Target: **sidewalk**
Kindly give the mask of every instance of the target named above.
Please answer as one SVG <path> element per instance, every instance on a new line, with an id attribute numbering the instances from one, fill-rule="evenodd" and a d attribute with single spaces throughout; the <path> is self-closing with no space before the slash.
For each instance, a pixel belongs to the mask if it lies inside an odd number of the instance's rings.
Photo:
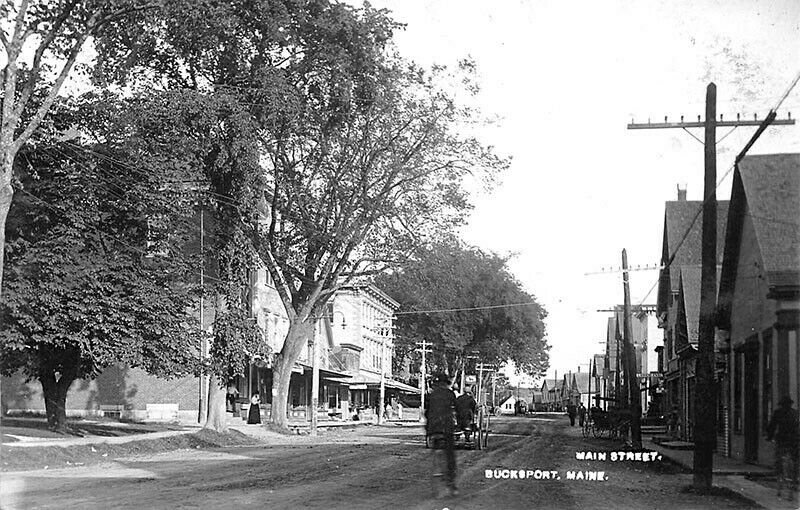
<path id="1" fill-rule="evenodd" d="M 6 442 L 2 443 L 2 448 L 48 447 L 46 446 L 53 446 L 64 447 L 105 443 L 110 444 L 120 444 L 135 441 L 156 439 L 192 433 L 200 430 L 200 426 L 187 426 L 180 430 L 142 433 L 119 436 L 97 436 L 75 437 L 53 438 L 42 438 L 15 436 L 19 440 L 15 442 Z"/>
<path id="2" fill-rule="evenodd" d="M 798 509 L 798 503 L 779 499 L 774 489 L 750 480 L 745 476 L 758 477 L 774 477 L 774 470 L 761 466 L 746 463 L 714 453 L 713 458 L 713 485 L 729 489 L 753 501 L 764 508 L 779 510 L 794 510 Z M 693 450 L 681 449 L 672 449 L 656 444 L 649 440 L 643 440 L 643 447 L 647 449 L 657 451 L 665 458 L 689 470 L 693 470 Z"/>

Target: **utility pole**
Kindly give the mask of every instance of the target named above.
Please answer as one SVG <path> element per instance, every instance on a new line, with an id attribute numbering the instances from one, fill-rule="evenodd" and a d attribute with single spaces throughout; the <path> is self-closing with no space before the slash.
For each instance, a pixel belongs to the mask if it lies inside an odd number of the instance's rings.
<path id="1" fill-rule="evenodd" d="M 317 436 L 318 428 L 318 422 L 317 409 L 319 404 L 318 400 L 319 388 L 319 367 L 318 346 L 317 329 L 316 327 L 312 335 L 312 350 L 311 354 L 312 360 L 312 384 L 311 409 L 310 436 Z"/>
<path id="2" fill-rule="evenodd" d="M 622 249 L 624 299 L 623 328 L 623 335 L 626 363 L 625 369 L 626 379 L 626 387 L 628 391 L 628 400 L 631 413 L 631 443 L 634 450 L 642 449 L 641 430 L 641 394 L 639 390 L 639 383 L 637 374 L 635 349 L 633 345 L 631 317 L 631 310 L 628 267 L 626 250 Z"/>
<path id="3" fill-rule="evenodd" d="M 759 126 L 758 136 L 769 123 L 776 125 L 795 125 L 795 119 L 775 120 L 777 108 L 797 81 L 796 79 L 776 107 L 772 109 L 764 122 L 758 121 L 756 115 L 752 121 L 741 120 L 737 114 L 737 121 L 716 120 L 716 84 L 709 83 L 706 90 L 706 115 L 704 121 L 688 122 L 668 123 L 666 116 L 664 123 L 628 124 L 628 129 L 691 128 L 704 128 L 704 199 L 702 212 L 701 279 L 701 294 L 698 339 L 698 354 L 696 358 L 695 372 L 696 382 L 694 398 L 695 417 L 694 438 L 693 484 L 697 489 L 711 489 L 713 468 L 713 451 L 716 441 L 716 422 L 717 394 L 714 370 L 714 345 L 716 297 L 717 261 L 716 236 L 717 216 L 716 185 L 716 127 Z"/>
<path id="4" fill-rule="evenodd" d="M 590 362 L 588 370 L 589 375 L 588 382 L 588 400 L 589 406 L 587 407 L 591 408 L 592 406 L 592 377 L 593 379 L 592 364 L 593 356 L 590 356 Z"/>
<path id="5" fill-rule="evenodd" d="M 430 352 L 429 347 L 433 344 L 424 340 L 416 344 L 420 346 L 417 351 L 421 352 L 422 357 L 420 385 L 421 395 L 421 403 L 419 415 L 419 422 L 423 421 L 424 417 L 426 389 L 426 353 Z"/>
<path id="6" fill-rule="evenodd" d="M 380 403 L 378 411 L 378 424 L 383 424 L 383 416 L 385 408 L 385 356 L 385 341 L 387 336 L 391 334 L 393 327 L 392 318 L 390 317 L 384 323 L 388 322 L 389 326 L 384 326 L 379 328 L 378 331 L 381 341 L 381 349 L 380 368 L 381 372 L 380 385 Z"/>
<path id="7" fill-rule="evenodd" d="M 204 267 L 205 263 L 204 252 L 204 211 L 201 205 L 200 212 L 200 253 L 201 257 L 200 278 L 199 314 L 201 335 L 200 340 L 200 355 L 201 363 L 205 361 L 207 348 L 205 335 L 204 314 Z M 199 394 L 198 417 L 198 423 L 204 423 L 207 417 L 207 408 L 206 404 L 207 388 L 207 375 L 201 374 L 199 378 Z"/>
<path id="8" fill-rule="evenodd" d="M 622 393 L 621 390 L 620 371 L 621 367 L 620 360 L 620 339 L 615 335 L 616 354 L 615 363 L 614 402 L 615 406 L 619 406 L 622 402 L 621 397 Z M 616 319 L 616 313 L 615 315 L 615 321 Z"/>
<path id="9" fill-rule="evenodd" d="M 482 386 L 483 362 L 478 365 L 479 376 L 478 374 L 478 404 L 479 406 L 481 404 Z"/>
<path id="10" fill-rule="evenodd" d="M 493 409 L 496 405 L 496 392 L 497 374 L 493 372 L 492 379 L 492 407 Z"/>
<path id="11" fill-rule="evenodd" d="M 693 464 L 693 484 L 696 488 L 710 489 L 712 485 L 713 453 L 716 443 L 716 423 L 717 393 L 714 369 L 716 295 L 717 289 L 717 241 L 716 158 L 716 86 L 711 82 L 706 89 L 706 117 L 704 151 L 705 160 L 704 191 L 704 200 L 702 217 L 700 313 L 698 331 L 698 351 L 695 368 L 696 383 L 694 440 L 695 444 Z"/>

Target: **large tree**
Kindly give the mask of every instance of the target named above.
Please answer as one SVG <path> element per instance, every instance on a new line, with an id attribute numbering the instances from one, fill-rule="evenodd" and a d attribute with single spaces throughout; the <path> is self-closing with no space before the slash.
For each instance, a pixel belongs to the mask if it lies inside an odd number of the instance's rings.
<path id="1" fill-rule="evenodd" d="M 174 179 L 174 172 L 145 174 L 113 163 L 114 153 L 95 147 L 91 150 L 80 141 L 58 141 L 54 135 L 70 126 L 82 125 L 99 130 L 116 112 L 107 108 L 65 108 L 52 125 L 54 137 L 38 136 L 36 145 L 22 151 L 15 172 L 19 177 L 7 229 L 6 291 L 0 304 L 0 370 L 6 376 L 21 369 L 29 378 L 41 381 L 49 427 L 62 430 L 66 427 L 66 395 L 74 380 L 92 379 L 112 364 L 121 363 L 169 378 L 198 372 L 197 349 L 201 333 L 198 322 L 185 312 L 197 289 L 191 283 L 193 259 L 175 248 L 188 242 L 191 198 L 178 188 L 164 188 L 163 182 Z M 172 228 L 165 228 L 165 219 L 169 217 Z"/>
<path id="2" fill-rule="evenodd" d="M 285 428 L 290 371 L 331 296 L 342 283 L 374 274 L 403 260 L 411 247 L 460 223 L 469 207 L 461 181 L 473 172 L 490 174 L 506 163 L 465 133 L 476 119 L 472 112 L 460 105 L 442 84 L 447 70 L 425 72 L 395 56 L 389 46 L 396 25 L 385 12 L 368 7 L 356 8 L 326 0 L 263 0 L 249 3 L 191 2 L 184 0 L 149 13 L 140 24 L 110 24 L 98 44 L 102 74 L 109 77 L 119 70 L 142 68 L 145 72 L 118 75 L 155 87 L 182 87 L 206 93 L 226 93 L 248 111 L 256 126 L 266 174 L 262 189 L 268 222 L 260 226 L 257 242 L 261 259 L 275 282 L 291 325 L 274 365 L 276 397 L 273 401 L 273 421 Z"/>
<path id="3" fill-rule="evenodd" d="M 402 304 L 397 316 L 397 346 L 399 358 L 406 357 L 418 362 L 418 356 L 414 354 L 416 343 L 425 340 L 432 343 L 432 354 L 427 360 L 433 370 L 441 370 L 453 375 L 468 367 L 468 356 L 476 355 L 479 362 L 501 364 L 511 359 L 520 371 L 536 376 L 544 373 L 548 365 L 548 345 L 545 338 L 545 311 L 511 274 L 507 265 L 508 259 L 467 246 L 452 238 L 418 251 L 413 259 L 399 270 L 378 277 L 377 284 Z"/>
<path id="4" fill-rule="evenodd" d="M 439 87 L 439 72 L 426 73 L 390 54 L 382 48 L 387 24 L 375 13 L 369 13 L 340 37 L 351 37 L 353 47 L 363 40 L 371 41 L 369 58 L 349 54 L 343 63 L 339 54 L 324 54 L 325 60 L 294 69 L 293 111 L 288 115 L 277 115 L 273 124 L 265 123 L 262 133 L 269 160 L 268 198 L 271 216 L 263 237 L 262 256 L 287 312 L 289 330 L 274 364 L 273 422 L 284 427 L 291 369 L 331 297 L 341 285 L 379 273 L 404 262 L 413 247 L 442 235 L 462 223 L 469 206 L 462 182 L 471 175 L 492 174 L 506 164 L 476 140 L 459 134 L 473 113 L 459 106 L 451 95 Z"/>

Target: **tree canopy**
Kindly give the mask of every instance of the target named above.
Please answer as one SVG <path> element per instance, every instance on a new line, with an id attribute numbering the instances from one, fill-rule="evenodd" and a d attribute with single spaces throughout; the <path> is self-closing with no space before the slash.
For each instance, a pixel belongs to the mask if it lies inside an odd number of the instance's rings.
<path id="1" fill-rule="evenodd" d="M 377 277 L 376 284 L 400 303 L 401 307 L 397 314 L 396 344 L 399 364 L 406 358 L 417 360 L 416 343 L 425 340 L 433 344 L 430 364 L 435 369 L 443 370 L 453 375 L 463 367 L 468 355 L 477 354 L 479 362 L 501 364 L 511 359 L 520 371 L 533 375 L 540 375 L 547 369 L 549 346 L 546 341 L 544 320 L 546 313 L 533 296 L 525 291 L 508 269 L 508 259 L 466 245 L 455 240 L 437 243 L 417 252 L 413 260 L 399 270 Z"/>

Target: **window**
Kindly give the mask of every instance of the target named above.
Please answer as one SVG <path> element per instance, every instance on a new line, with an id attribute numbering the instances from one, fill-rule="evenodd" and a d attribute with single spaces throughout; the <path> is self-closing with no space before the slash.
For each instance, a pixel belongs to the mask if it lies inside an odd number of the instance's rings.
<path id="1" fill-rule="evenodd" d="M 274 287 L 274 282 L 269 271 L 270 270 L 265 269 L 265 284 L 268 286 Z"/>
<path id="2" fill-rule="evenodd" d="M 773 365 L 772 356 L 772 329 L 767 329 L 762 334 L 763 341 L 762 360 L 762 416 L 763 430 L 765 434 L 773 410 L 772 385 L 772 369 Z"/>
<path id="3" fill-rule="evenodd" d="M 674 349 L 672 339 L 672 333 L 669 329 L 666 334 L 667 354 L 667 358 L 668 360 L 673 358 L 674 353 Z"/>

